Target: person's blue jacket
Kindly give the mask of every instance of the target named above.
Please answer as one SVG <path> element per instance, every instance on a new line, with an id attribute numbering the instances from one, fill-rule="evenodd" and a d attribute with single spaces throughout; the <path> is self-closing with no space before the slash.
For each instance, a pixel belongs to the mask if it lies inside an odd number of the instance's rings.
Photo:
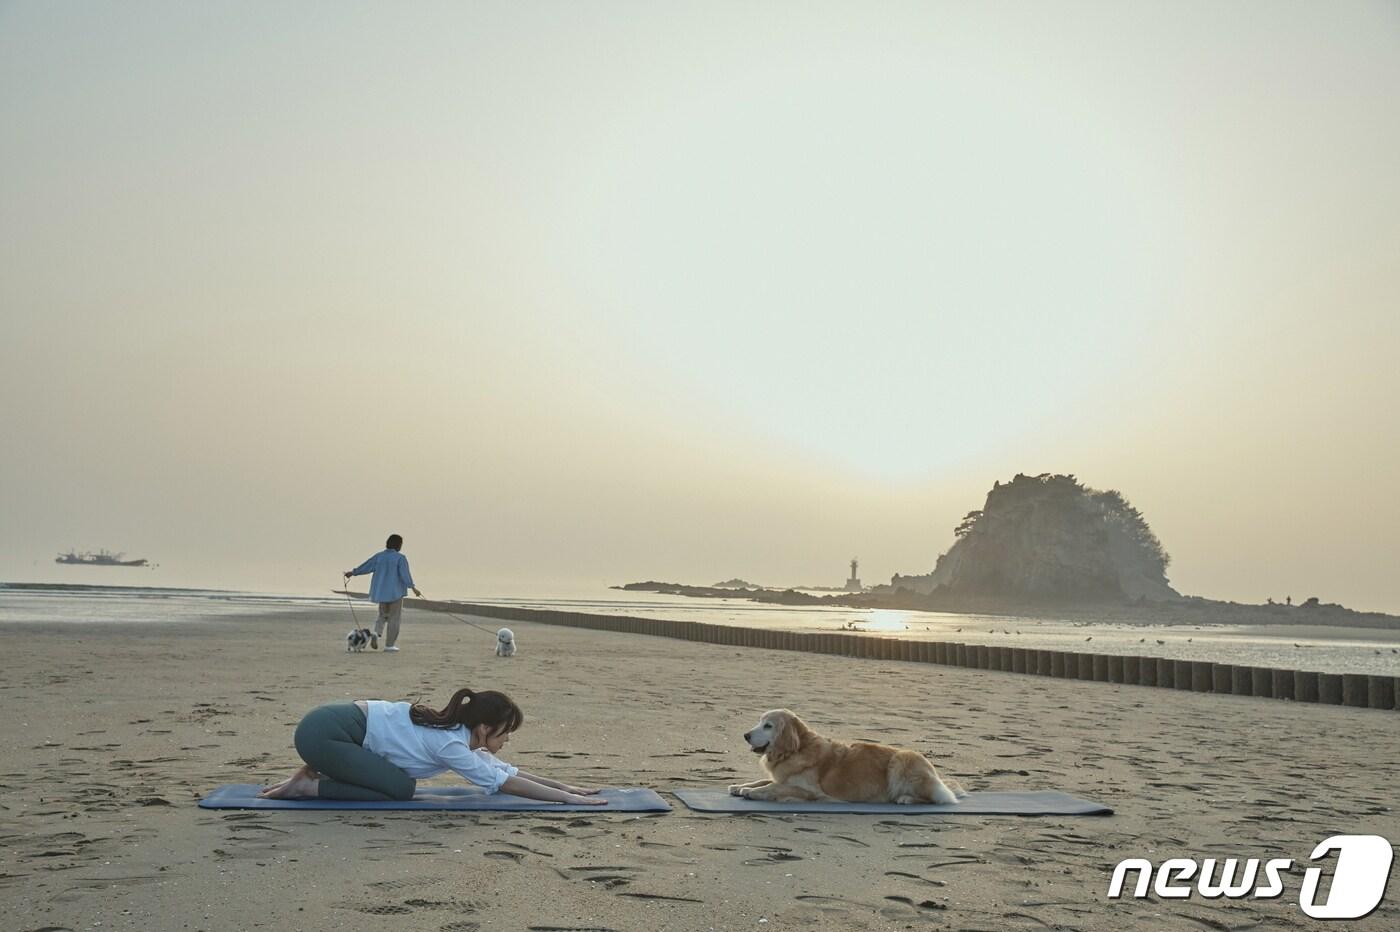
<path id="1" fill-rule="evenodd" d="M 352 577 L 373 573 L 369 593 L 370 600 L 378 603 L 393 602 L 403 598 L 409 588 L 415 588 L 407 559 L 402 553 L 391 549 L 386 549 L 371 557 L 351 572 Z"/>

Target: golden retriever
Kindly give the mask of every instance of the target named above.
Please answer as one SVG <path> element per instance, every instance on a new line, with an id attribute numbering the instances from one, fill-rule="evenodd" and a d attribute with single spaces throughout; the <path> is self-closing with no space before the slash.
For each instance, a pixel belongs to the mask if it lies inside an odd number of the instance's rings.
<path id="1" fill-rule="evenodd" d="M 770 779 L 729 786 L 730 794 L 765 801 L 809 801 L 836 800 L 849 802 L 910 804 L 915 803 L 953 804 L 968 794 L 955 779 L 942 780 L 932 764 L 919 753 L 870 742 L 845 743 L 819 736 L 790 710 L 780 709 L 764 713 L 756 727 L 743 735 L 754 753 L 762 754 L 761 763 Z"/>

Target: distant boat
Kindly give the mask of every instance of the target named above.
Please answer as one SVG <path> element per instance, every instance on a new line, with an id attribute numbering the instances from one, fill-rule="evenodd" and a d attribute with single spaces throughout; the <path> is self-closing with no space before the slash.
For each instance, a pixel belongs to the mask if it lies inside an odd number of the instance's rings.
<path id="1" fill-rule="evenodd" d="M 152 566 L 147 559 L 124 560 L 125 553 L 114 553 L 104 550 L 100 550 L 96 553 L 86 552 L 80 554 L 73 551 L 59 554 L 55 559 L 55 563 L 71 565 L 103 566 L 142 567 Z"/>

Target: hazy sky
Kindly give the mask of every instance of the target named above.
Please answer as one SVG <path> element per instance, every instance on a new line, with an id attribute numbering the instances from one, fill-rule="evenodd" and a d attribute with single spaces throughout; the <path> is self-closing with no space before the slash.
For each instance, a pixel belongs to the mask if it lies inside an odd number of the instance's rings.
<path id="1" fill-rule="evenodd" d="M 1395 3 L 494 3 L 35 3 L 0 4 L 0 580 L 109 581 L 317 593 L 399 531 L 426 594 L 455 597 L 653 578 L 705 583 L 737 574 L 763 583 L 839 583 L 855 554 L 867 583 L 931 569 L 961 515 L 1016 472 L 1070 471 L 1095 488 L 1118 488 L 1143 511 L 1175 559 L 1169 576 L 1182 592 L 1251 601 L 1312 595 L 1364 609 L 1400 610 L 1400 6 Z M 54 567 L 55 551 L 116 548 L 160 562 L 149 574 Z"/>

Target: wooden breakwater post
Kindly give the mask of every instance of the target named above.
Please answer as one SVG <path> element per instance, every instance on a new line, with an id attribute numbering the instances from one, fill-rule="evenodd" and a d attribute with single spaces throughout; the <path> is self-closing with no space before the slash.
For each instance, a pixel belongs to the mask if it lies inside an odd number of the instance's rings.
<path id="1" fill-rule="evenodd" d="M 1094 681 L 1094 662 L 1097 655 L 1075 651 L 1077 674 L 1077 678 L 1081 680 Z"/>
<path id="2" fill-rule="evenodd" d="M 1126 685 L 1139 685 L 1141 681 L 1141 674 L 1144 658 L 1133 655 L 1121 657 L 1122 663 L 1122 682 Z"/>
<path id="3" fill-rule="evenodd" d="M 1252 668 L 1247 666 L 1235 665 L 1231 668 L 1231 691 L 1234 695 L 1247 696 L 1253 696 L 1253 685 Z"/>
<path id="4" fill-rule="evenodd" d="M 1368 706 L 1375 709 L 1390 710 L 1396 708 L 1396 701 L 1395 686 L 1397 677 L 1379 676 L 1372 675 L 1367 677 L 1368 683 Z"/>
<path id="5" fill-rule="evenodd" d="M 1077 651 L 1068 652 L 1066 663 L 1066 679 L 1092 679 L 1092 657 Z"/>
<path id="6" fill-rule="evenodd" d="M 1369 676 L 1362 674 L 1343 674 L 1343 704 L 1352 707 L 1367 707 L 1369 698 Z"/>
<path id="7" fill-rule="evenodd" d="M 1089 679 L 1096 683 L 1109 683 L 1109 654 L 1094 654 L 1089 662 Z M 1080 680 L 1085 679 L 1081 675 Z"/>

